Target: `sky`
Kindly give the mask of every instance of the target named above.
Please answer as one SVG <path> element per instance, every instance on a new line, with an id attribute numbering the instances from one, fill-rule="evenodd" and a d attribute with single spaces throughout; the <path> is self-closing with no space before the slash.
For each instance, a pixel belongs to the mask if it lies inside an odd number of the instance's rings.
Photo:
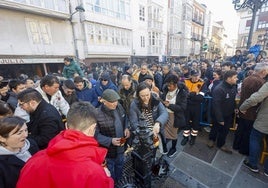
<path id="1" fill-rule="evenodd" d="M 223 20 L 223 24 L 224 26 L 229 39 L 235 39 L 237 38 L 239 19 L 235 10 L 234 9 L 234 5 L 232 4 L 232 0 L 196 0 L 199 2 L 206 5 L 209 11 L 210 10 L 212 12 L 214 21 L 219 21 Z"/>

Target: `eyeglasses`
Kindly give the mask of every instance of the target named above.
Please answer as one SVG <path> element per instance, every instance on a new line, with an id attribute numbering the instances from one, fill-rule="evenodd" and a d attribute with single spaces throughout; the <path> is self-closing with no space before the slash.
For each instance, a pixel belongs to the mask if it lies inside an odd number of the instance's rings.
<path id="1" fill-rule="evenodd" d="M 109 81 L 106 79 L 102 79 L 102 78 L 99 80 L 104 81 Z"/>
<path id="2" fill-rule="evenodd" d="M 27 102 L 20 102 L 17 104 L 21 107 Z"/>

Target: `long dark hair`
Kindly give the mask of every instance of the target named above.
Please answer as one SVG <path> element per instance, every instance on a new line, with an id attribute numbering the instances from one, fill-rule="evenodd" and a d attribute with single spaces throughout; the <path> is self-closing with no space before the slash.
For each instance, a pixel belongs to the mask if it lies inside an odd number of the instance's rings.
<path id="1" fill-rule="evenodd" d="M 151 104 L 152 97 L 151 95 L 150 100 L 148 106 L 146 106 L 141 98 L 140 99 L 139 93 L 143 90 L 149 88 L 147 89 L 151 90 L 151 88 L 149 84 L 148 84 L 144 81 L 142 82 L 137 86 L 136 95 L 138 99 L 139 103 L 139 107 L 140 109 L 144 108 L 148 108 L 151 109 Z"/>

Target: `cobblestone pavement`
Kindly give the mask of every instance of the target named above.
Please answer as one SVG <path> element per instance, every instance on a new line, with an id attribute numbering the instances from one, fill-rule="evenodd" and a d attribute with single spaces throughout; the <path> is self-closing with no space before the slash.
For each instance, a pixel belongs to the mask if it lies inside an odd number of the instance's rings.
<path id="1" fill-rule="evenodd" d="M 195 145 L 191 146 L 188 144 L 181 147 L 180 142 L 183 136 L 179 132 L 177 147 L 177 154 L 172 158 L 164 157 L 170 165 L 168 174 L 166 176 L 158 177 L 152 177 L 151 187 L 154 188 L 204 188 L 212 187 L 219 188 L 241 188 L 239 187 L 248 188 L 268 188 L 268 177 L 264 176 L 262 168 L 260 173 L 253 173 L 242 165 L 245 156 L 241 155 L 237 151 L 233 151 L 233 154 L 227 154 L 217 149 L 218 148 L 209 149 L 206 145 L 208 137 L 208 133 L 203 130 L 198 135 Z M 233 139 L 233 132 L 230 132 L 227 141 L 227 146 L 231 147 Z M 126 177 L 130 178 L 134 177 L 131 167 L 131 161 L 128 164 L 128 170 L 127 174 L 133 174 Z M 161 154 L 157 153 L 158 157 Z"/>

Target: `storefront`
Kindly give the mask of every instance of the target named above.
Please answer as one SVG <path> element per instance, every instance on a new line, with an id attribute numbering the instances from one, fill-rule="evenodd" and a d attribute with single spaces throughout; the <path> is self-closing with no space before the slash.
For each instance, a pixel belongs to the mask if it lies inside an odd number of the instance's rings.
<path id="1" fill-rule="evenodd" d="M 64 65 L 63 60 L 63 58 L 0 58 L 0 75 L 4 77 L 6 79 L 14 78 L 18 78 L 21 74 L 25 74 L 31 77 L 37 76 L 42 77 L 47 74 L 50 73 L 57 73 L 62 71 Z"/>

